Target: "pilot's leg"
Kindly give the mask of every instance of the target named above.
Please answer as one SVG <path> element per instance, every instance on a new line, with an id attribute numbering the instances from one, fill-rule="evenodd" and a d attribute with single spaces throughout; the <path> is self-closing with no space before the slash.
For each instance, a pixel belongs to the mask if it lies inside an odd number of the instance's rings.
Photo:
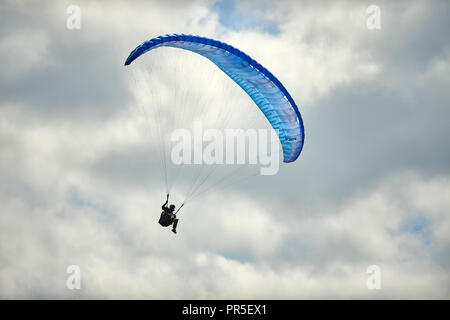
<path id="1" fill-rule="evenodd" d="M 173 225 L 172 232 L 176 233 L 176 230 L 178 222 L 179 219 L 174 219 Z"/>

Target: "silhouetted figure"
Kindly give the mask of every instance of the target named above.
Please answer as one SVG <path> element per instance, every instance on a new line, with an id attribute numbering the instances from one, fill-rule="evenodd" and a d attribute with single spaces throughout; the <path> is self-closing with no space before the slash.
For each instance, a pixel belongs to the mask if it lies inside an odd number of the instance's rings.
<path id="1" fill-rule="evenodd" d="M 174 213 L 175 209 L 175 205 L 171 204 L 169 207 L 167 206 L 169 198 L 169 194 L 167 194 L 166 202 L 162 205 L 163 212 L 162 212 L 159 220 L 159 224 L 165 227 L 167 227 L 171 225 L 173 225 L 172 230 L 172 232 L 176 233 L 177 224 L 179 219 L 176 218 L 176 214 Z"/>

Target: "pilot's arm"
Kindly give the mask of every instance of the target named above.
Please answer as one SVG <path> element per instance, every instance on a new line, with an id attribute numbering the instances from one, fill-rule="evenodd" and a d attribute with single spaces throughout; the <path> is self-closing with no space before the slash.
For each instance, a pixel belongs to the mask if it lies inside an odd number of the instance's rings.
<path id="1" fill-rule="evenodd" d="M 169 194 L 167 194 L 166 202 L 163 204 L 161 208 L 164 210 L 166 207 L 167 209 L 167 206 L 169 198 Z"/>

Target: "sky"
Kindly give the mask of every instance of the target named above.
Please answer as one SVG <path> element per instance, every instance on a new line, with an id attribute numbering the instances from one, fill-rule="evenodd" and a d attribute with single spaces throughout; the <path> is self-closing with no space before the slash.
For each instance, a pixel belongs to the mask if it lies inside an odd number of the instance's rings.
<path id="1" fill-rule="evenodd" d="M 450 295 L 450 125 L 450 19 L 450 4 L 445 1 L 191 1 L 1 1 L 0 11 L 0 298 L 10 299 L 449 299 Z M 156 223 L 166 194 L 161 179 L 161 169 L 136 106 L 136 88 L 124 61 L 132 49 L 147 39 L 170 33 L 195 34 L 221 40 L 247 53 L 277 76 L 294 98 L 303 117 L 306 133 L 304 150 L 296 162 L 282 167 L 277 175 L 255 177 L 225 189 L 215 189 L 183 209 L 177 236 Z M 239 108 L 249 101 L 238 87 L 226 87 L 229 82 L 204 59 L 174 54 L 163 66 L 178 58 L 196 62 L 179 75 L 161 67 L 161 92 L 170 92 L 171 84 L 195 96 L 216 97 Z M 81 273 L 81 289 L 67 288 L 68 266 L 77 265 Z M 80 9 L 80 29 L 68 29 L 68 6 L 75 5 Z M 380 29 L 370 29 L 367 25 L 369 5 L 380 8 Z M 367 287 L 370 266 L 378 266 L 381 286 L 377 289 Z"/>

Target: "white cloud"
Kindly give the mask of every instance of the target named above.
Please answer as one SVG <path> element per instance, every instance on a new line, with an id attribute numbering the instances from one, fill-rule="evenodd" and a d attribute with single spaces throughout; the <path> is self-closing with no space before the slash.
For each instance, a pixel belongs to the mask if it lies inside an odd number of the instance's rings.
<path id="1" fill-rule="evenodd" d="M 361 47 L 360 42 L 368 37 L 368 31 L 365 25 L 365 7 L 354 3 L 343 3 L 337 4 L 323 3 L 298 5 L 294 2 L 279 2 L 270 12 L 271 17 L 276 15 L 281 34 L 273 35 L 265 34 L 252 31 L 239 31 L 227 33 L 226 40 L 240 48 L 269 69 L 282 81 L 300 105 L 306 106 L 318 98 L 324 96 L 336 87 L 374 78 L 382 71 L 383 66 L 370 55 L 369 47 Z"/>
<path id="2" fill-rule="evenodd" d="M 368 191 L 354 194 L 333 209 L 322 209 L 306 214 L 291 215 L 298 203 L 293 201 L 274 210 L 264 195 L 253 197 L 250 193 L 212 192 L 200 202 L 189 205 L 182 211 L 179 232 L 176 236 L 156 223 L 164 195 L 159 178 L 145 172 L 148 141 L 144 133 L 146 124 L 131 102 L 121 112 L 102 121 L 96 119 L 48 119 L 40 115 L 38 107 L 2 103 L 0 111 L 0 201 L 2 205 L 0 219 L 0 298 L 66 297 L 103 298 L 445 298 L 448 280 L 449 210 L 450 179 L 445 175 L 427 178 L 415 173 L 403 174 L 401 170 Z M 173 8 L 160 2 L 140 5 L 115 2 L 105 6 L 94 3 L 82 3 L 82 29 L 79 34 L 79 46 L 109 43 L 113 54 L 125 56 L 136 44 L 160 33 L 181 32 L 213 36 L 223 32 L 223 40 L 242 49 L 271 70 L 293 92 L 301 105 L 331 93 L 337 87 L 366 81 L 379 76 L 383 70 L 383 63 L 375 59 L 368 48 L 361 46 L 366 36 L 364 7 L 349 2 L 341 5 L 296 6 L 286 2 L 267 13 L 271 21 L 278 21 L 281 34 L 277 36 L 251 31 L 229 31 L 218 25 L 216 14 L 209 11 L 209 3 L 198 2 Z M 61 27 L 50 37 L 45 28 L 28 33 L 18 32 L 1 39 L 0 52 L 7 55 L 10 76 L 23 76 L 37 68 L 44 67 L 56 38 L 66 45 L 74 40 L 61 22 Z M 213 93 L 232 104 L 243 97 L 228 97 L 224 78 L 210 79 L 206 71 L 213 66 L 205 65 L 196 81 L 202 82 L 189 85 L 195 98 L 199 85 L 207 96 Z M 65 288 L 66 266 L 78 263 L 83 273 L 82 291 L 74 294 Z M 430 62 L 423 77 L 438 82 L 448 74 L 448 54 Z M 374 292 L 366 289 L 366 267 L 371 264 L 380 265 L 382 272 L 382 291 Z M 55 20 L 62 22 L 65 11 L 53 9 L 48 12 L 62 12 Z M 283 185 L 273 186 L 273 194 L 281 194 Z M 136 166 L 133 177 L 128 177 L 128 168 Z M 144 150 L 138 157 L 128 150 Z M 65 56 L 55 56 L 55 61 L 64 61 Z M 19 66 L 11 61 L 18 58 L 23 62 Z M 122 156 L 126 164 L 115 163 Z"/>
<path id="3" fill-rule="evenodd" d="M 70 264 L 80 265 L 83 276 L 83 290 L 77 294 L 82 297 L 135 298 L 407 298 L 445 298 L 445 267 L 434 264 L 433 255 L 449 246 L 448 232 L 450 203 L 445 195 L 450 191 L 450 178 L 425 180 L 415 175 L 401 175 L 380 185 L 369 193 L 357 194 L 342 207 L 332 212 L 317 212 L 308 216 L 288 217 L 282 210 L 275 212 L 265 210 L 262 202 L 228 194 L 213 194 L 202 203 L 188 207 L 181 215 L 180 232 L 176 237 L 156 224 L 160 199 L 156 194 L 148 194 L 138 188 L 130 189 L 105 183 L 92 171 L 89 176 L 82 162 L 65 161 L 69 156 L 85 152 L 83 144 L 71 144 L 65 149 L 66 157 L 60 157 L 52 150 L 68 141 L 64 134 L 45 134 L 31 126 L 7 132 L 12 141 L 20 140 L 16 153 L 27 155 L 19 161 L 7 162 L 11 171 L 20 172 L 20 181 L 2 180 L 2 191 L 11 186 L 15 193 L 2 193 L 1 237 L 1 257 L 4 262 L 1 274 L 2 298 L 57 297 L 73 298 L 74 294 L 65 288 L 65 268 Z M 371 263 L 381 266 L 383 290 L 373 293 L 365 287 L 366 269 Z M 420 234 L 405 227 L 418 212 L 429 219 L 430 243 Z M 83 132 L 96 139 L 95 130 L 83 128 Z M 30 168 L 26 175 L 22 168 Z M 58 128 L 52 128 L 52 132 L 58 133 Z"/>

